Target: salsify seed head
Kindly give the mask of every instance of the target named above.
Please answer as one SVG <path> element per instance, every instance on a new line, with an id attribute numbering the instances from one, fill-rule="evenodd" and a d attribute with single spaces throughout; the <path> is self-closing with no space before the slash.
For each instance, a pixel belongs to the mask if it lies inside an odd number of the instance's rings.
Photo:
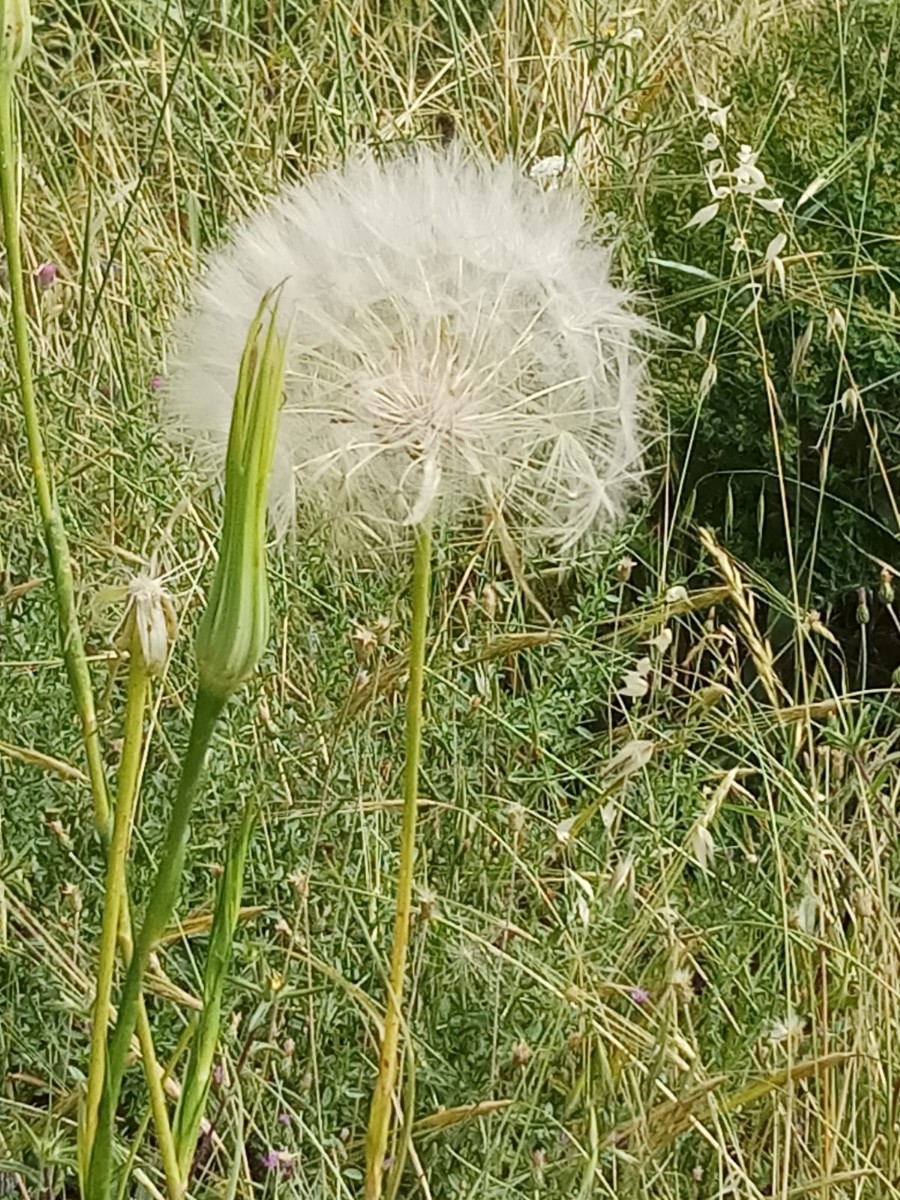
<path id="1" fill-rule="evenodd" d="M 163 405 L 188 435 L 216 448 L 226 443 L 240 349 L 262 293 L 283 281 L 280 313 L 288 324 L 286 385 L 271 492 L 277 515 L 283 517 L 298 507 L 320 514 L 340 542 L 366 546 L 394 545 L 413 524 L 458 519 L 468 509 L 498 512 L 524 549 L 567 555 L 619 518 L 640 474 L 643 368 L 636 340 L 644 325 L 610 281 L 610 252 L 592 241 L 581 202 L 567 190 L 544 191 L 509 162 L 495 165 L 451 153 L 422 151 L 385 165 L 365 158 L 288 190 L 242 227 L 228 246 L 215 255 L 177 332 L 176 356 Z"/>

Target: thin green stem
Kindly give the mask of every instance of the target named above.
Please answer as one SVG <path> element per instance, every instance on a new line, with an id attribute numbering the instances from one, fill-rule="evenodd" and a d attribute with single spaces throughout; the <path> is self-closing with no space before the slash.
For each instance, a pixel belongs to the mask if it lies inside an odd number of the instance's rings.
<path id="1" fill-rule="evenodd" d="M 389 1134 L 393 1092 L 398 1071 L 397 1055 L 402 1017 L 402 1004 L 412 904 L 412 891 L 415 857 L 419 770 L 420 765 L 426 642 L 427 638 L 432 545 L 430 530 L 420 525 L 416 532 L 412 588 L 412 620 L 406 717 L 404 797 L 390 976 L 378 1073 L 372 1099 L 366 1141 L 366 1200 L 378 1200 L 382 1193 L 383 1172 Z"/>
<path id="2" fill-rule="evenodd" d="M 144 998 L 141 993 L 138 1001 L 137 1024 L 137 1034 L 140 1045 L 145 1077 L 149 1093 L 150 1107 L 168 1192 L 169 1200 L 181 1200 L 183 1192 L 172 1129 L 169 1120 L 164 1084 L 166 1074 L 157 1059 Z"/>
<path id="3" fill-rule="evenodd" d="M 112 1181 L 114 1121 L 131 1042 L 137 1018 L 143 979 L 151 953 L 165 931 L 173 911 L 182 875 L 193 805 L 211 737 L 225 701 L 225 697 L 200 689 L 196 698 L 190 738 L 153 887 L 125 980 L 116 1023 L 108 1045 L 106 1078 L 99 1112 L 97 1132 L 88 1171 L 86 1200 L 108 1200 Z"/>
<path id="4" fill-rule="evenodd" d="M 76 607 L 74 581 L 67 539 L 47 469 L 36 399 L 29 341 L 27 310 L 19 231 L 19 207 L 17 189 L 17 156 L 13 128 L 13 80 L 9 73 L 0 71 L 0 191 L 16 365 L 31 469 L 34 480 L 55 593 L 63 657 L 80 719 L 91 787 L 95 822 L 100 830 L 106 830 L 111 820 L 90 676 Z"/>
<path id="5" fill-rule="evenodd" d="M 126 864 L 142 758 L 144 715 L 149 684 L 136 633 L 132 639 L 128 672 L 124 735 L 118 777 L 112 836 L 109 846 L 95 995 L 92 1018 L 92 1030 L 84 1131 L 84 1162 L 88 1163 L 96 1132 L 97 1118 L 104 1081 L 107 1032 L 111 1007 L 111 995 L 125 884 Z"/>
<path id="6" fill-rule="evenodd" d="M 240 910 L 246 856 L 257 811 L 256 799 L 251 794 L 246 802 L 240 826 L 231 841 L 224 871 L 220 879 L 204 972 L 203 1007 L 191 1043 L 190 1055 L 183 1077 L 181 1093 L 173 1122 L 173 1132 L 182 1187 L 187 1189 L 210 1083 L 220 1031 L 224 991 L 231 962 L 234 936 Z"/>
<path id="7" fill-rule="evenodd" d="M 110 836 L 110 808 L 89 669 L 75 601 L 75 585 L 66 533 L 56 502 L 46 461 L 33 377 L 19 227 L 19 202 L 17 186 L 17 148 L 14 136 L 13 76 L 7 71 L 0 72 L 0 196 L 11 306 L 15 356 L 28 450 L 54 588 L 63 657 L 81 725 L 92 796 L 94 822 L 107 849 Z M 149 1023 L 141 1002 L 138 1029 L 151 1097 L 156 1089 L 151 1076 L 155 1057 Z M 124 890 L 119 899 L 120 940 L 124 948 L 131 943 L 127 899 Z M 172 1141 L 163 1099 L 161 1114 L 156 1103 L 153 1114 L 167 1119 L 156 1127 L 165 1163 L 165 1146 Z M 98 997 L 105 990 L 98 979 Z M 105 1021 L 100 1027 L 105 1032 Z"/>

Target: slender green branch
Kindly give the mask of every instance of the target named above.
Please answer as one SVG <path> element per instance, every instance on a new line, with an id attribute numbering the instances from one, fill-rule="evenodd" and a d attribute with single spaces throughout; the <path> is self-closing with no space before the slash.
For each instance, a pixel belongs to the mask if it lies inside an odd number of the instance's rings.
<path id="1" fill-rule="evenodd" d="M 11 73 L 0 70 L 0 189 L 15 356 L 30 464 L 34 480 L 55 593 L 63 657 L 80 720 L 92 793 L 95 823 L 102 830 L 106 830 L 111 819 L 90 676 L 75 601 L 75 589 L 68 543 L 47 469 L 35 392 L 29 340 L 27 310 L 19 231 L 19 206 L 17 190 L 17 156 L 14 136 L 13 81 Z"/>
<path id="2" fill-rule="evenodd" d="M 231 842 L 224 871 L 220 881 L 204 971 L 203 1007 L 191 1044 L 190 1054 L 182 1082 L 182 1090 L 173 1122 L 173 1130 L 182 1187 L 187 1190 L 203 1114 L 206 1103 L 220 1030 L 224 989 L 231 962 L 234 936 L 240 910 L 246 856 L 257 809 L 256 799 L 251 795 L 247 800 L 240 825 Z"/>
<path id="3" fill-rule="evenodd" d="M 107 1031 L 111 1007 L 111 996 L 117 944 L 121 921 L 127 857 L 142 757 L 144 716 L 149 683 L 136 633 L 132 638 L 129 663 L 123 745 L 119 768 L 112 836 L 109 844 L 103 915 L 92 1022 L 91 1048 L 84 1128 L 85 1162 L 89 1161 L 96 1131 L 97 1117 L 104 1081 Z"/>
<path id="4" fill-rule="evenodd" d="M 182 874 L 193 806 L 212 734 L 227 697 L 200 688 L 197 694 L 189 743 L 159 862 L 155 881 L 126 975 L 116 1023 L 108 1044 L 106 1078 L 100 1105 L 97 1131 L 87 1177 L 86 1200 L 108 1200 L 112 1178 L 115 1114 L 138 1012 L 143 979 L 151 953 L 165 931 L 173 911 Z"/>
<path id="5" fill-rule="evenodd" d="M 432 546 L 430 531 L 421 525 L 416 534 L 412 588 L 412 621 L 406 718 L 404 797 L 390 976 L 378 1073 L 372 1099 L 366 1141 L 366 1200 L 378 1200 L 382 1191 L 383 1172 L 389 1134 L 393 1092 L 397 1075 L 397 1056 L 402 1015 L 402 1004 L 412 904 L 412 891 L 415 856 L 419 769 L 420 765 L 426 642 L 427 637 Z"/>
<path id="6" fill-rule="evenodd" d="M 32 368 L 19 225 L 19 202 L 17 184 L 17 150 L 14 132 L 13 73 L 5 68 L 0 71 L 0 193 L 8 282 L 10 290 L 14 351 L 28 450 L 54 588 L 63 657 L 79 717 L 91 789 L 94 821 L 107 848 L 110 835 L 110 808 L 91 681 L 75 600 L 75 585 L 66 533 L 56 502 L 45 457 Z M 152 1078 L 155 1057 L 149 1023 L 142 1005 L 137 1026 L 151 1094 L 157 1090 Z M 160 1110 L 158 1098 L 153 1110 L 164 1161 L 166 1144 L 172 1142 L 164 1102 Z M 119 900 L 119 937 L 123 948 L 131 943 L 127 899 L 123 890 Z M 109 1003 L 109 986 L 98 979 L 98 1005 L 95 1009 L 95 1027 L 105 1035 L 106 1021 L 98 1022 L 99 1010 Z M 102 1068 L 102 1057 L 95 1067 L 92 1048 L 93 1088 L 97 1087 L 96 1073 Z M 104 971 L 111 967 L 107 954 Z"/>

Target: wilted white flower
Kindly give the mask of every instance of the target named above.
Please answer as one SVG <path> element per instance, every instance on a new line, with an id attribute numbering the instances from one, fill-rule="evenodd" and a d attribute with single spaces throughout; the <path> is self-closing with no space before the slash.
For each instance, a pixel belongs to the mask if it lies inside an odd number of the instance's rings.
<path id="1" fill-rule="evenodd" d="M 290 189 L 240 230 L 229 247 L 216 254 L 178 333 L 179 348 L 163 407 L 189 433 L 222 447 L 227 436 L 239 351 L 262 293 L 284 280 L 279 312 L 289 324 L 286 382 L 271 496 L 276 512 L 292 513 L 295 500 L 320 514 L 340 538 L 373 548 L 394 543 L 406 525 L 453 518 L 472 508 L 500 512 L 527 548 L 538 544 L 565 554 L 618 519 L 640 469 L 641 362 L 633 341 L 644 326 L 609 280 L 610 252 L 591 242 L 581 203 L 567 190 L 541 190 L 512 165 L 477 163 L 456 154 L 422 152 L 386 165 L 363 159 Z"/>
<path id="2" fill-rule="evenodd" d="M 132 578 L 126 586 L 105 588 L 96 597 L 94 603 L 98 613 L 110 605 L 124 602 L 124 613 L 111 638 L 121 651 L 133 651 L 136 643 L 145 669 L 150 676 L 160 676 L 165 668 L 170 648 L 175 639 L 176 619 L 172 601 L 161 580 L 151 574 L 142 574 Z"/>

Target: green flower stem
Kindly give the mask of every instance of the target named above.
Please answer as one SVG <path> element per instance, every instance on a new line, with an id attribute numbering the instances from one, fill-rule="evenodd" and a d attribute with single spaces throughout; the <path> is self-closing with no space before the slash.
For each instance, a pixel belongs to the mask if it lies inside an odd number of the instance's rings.
<path id="1" fill-rule="evenodd" d="M 149 688 L 149 681 L 140 650 L 139 638 L 134 635 L 130 651 L 123 746 L 118 775 L 112 837 L 107 846 L 107 872 L 95 997 L 92 1016 L 92 1033 L 81 1159 L 85 1165 L 89 1162 L 96 1134 L 98 1111 L 104 1083 L 108 1026 L 112 1010 L 111 997 L 117 943 L 127 967 L 133 952 L 126 888 L 126 862 L 142 765 L 143 723 Z M 149 1020 L 142 996 L 138 1010 L 137 1031 L 150 1098 L 151 1110 L 171 1200 L 176 1200 L 181 1191 L 160 1068 L 156 1057 Z"/>
<path id="2" fill-rule="evenodd" d="M 149 1096 L 150 1108 L 157 1139 L 169 1200 L 180 1200 L 183 1195 L 173 1135 L 169 1119 L 164 1083 L 167 1074 L 160 1065 L 155 1052 L 150 1023 L 142 993 L 138 1000 L 137 1023 L 137 1033 Z"/>
<path id="3" fill-rule="evenodd" d="M 109 827 L 110 812 L 90 676 L 75 601 L 75 589 L 68 543 L 47 469 L 36 399 L 29 341 L 25 289 L 20 246 L 17 183 L 17 156 L 13 128 L 13 75 L 3 69 L 0 73 L 0 205 L 2 209 L 15 355 L 28 449 L 54 587 L 64 661 L 80 719 L 91 787 L 95 822 L 101 831 Z"/>
<path id="4" fill-rule="evenodd" d="M 130 649 L 123 744 L 118 777 L 112 836 L 109 844 L 103 915 L 92 1020 L 92 1031 L 84 1132 L 87 1162 L 94 1141 L 105 1070 L 106 1039 L 111 1007 L 111 995 L 118 937 L 121 923 L 126 864 L 142 757 L 143 725 L 149 682 L 141 654 L 139 641 L 135 633 Z"/>
<path id="5" fill-rule="evenodd" d="M 13 72 L 5 69 L 0 70 L 0 197 L 10 293 L 14 350 L 29 456 L 55 594 L 63 658 L 79 717 L 91 788 L 94 822 L 106 847 L 110 836 L 110 810 L 91 681 L 75 600 L 75 587 L 67 538 L 47 468 L 35 391 L 28 330 L 27 309 L 19 230 L 19 205 L 17 183 L 17 151 L 13 127 Z M 149 1023 L 142 1003 L 137 1028 L 152 1097 L 156 1089 L 151 1077 L 155 1057 Z M 127 897 L 120 896 L 120 939 L 123 945 L 130 943 Z M 163 1125 L 156 1124 L 164 1159 L 168 1130 L 167 1118 Z M 156 1104 L 153 1116 L 161 1116 Z M 162 1117 L 166 1116 L 163 1099 Z"/>
<path id="6" fill-rule="evenodd" d="M 406 718 L 404 797 L 390 976 L 378 1073 L 372 1099 L 366 1141 L 365 1200 L 379 1200 L 382 1191 L 383 1173 L 389 1134 L 393 1094 L 398 1068 L 397 1060 L 407 953 L 412 906 L 412 891 L 415 856 L 419 774 L 423 712 L 423 698 L 432 548 L 431 531 L 423 525 L 417 528 L 412 583 L 412 621 Z"/>
<path id="7" fill-rule="evenodd" d="M 194 801 L 211 738 L 226 697 L 201 688 L 196 698 L 190 738 L 153 887 L 125 980 L 116 1023 L 108 1045 L 106 1078 L 100 1105 L 97 1132 L 88 1171 L 86 1200 L 109 1200 L 113 1165 L 114 1120 L 141 997 L 142 982 L 151 953 L 165 931 L 174 909 L 182 874 Z"/>
<path id="8" fill-rule="evenodd" d="M 202 1118 L 206 1103 L 220 1030 L 224 989 L 231 963 L 234 935 L 240 911 L 246 855 L 257 811 L 256 799 L 252 796 L 247 800 L 240 825 L 231 843 L 224 871 L 220 879 L 204 973 L 203 1006 L 191 1044 L 190 1055 L 183 1079 L 181 1093 L 173 1122 L 173 1130 L 182 1187 L 187 1191 Z"/>

